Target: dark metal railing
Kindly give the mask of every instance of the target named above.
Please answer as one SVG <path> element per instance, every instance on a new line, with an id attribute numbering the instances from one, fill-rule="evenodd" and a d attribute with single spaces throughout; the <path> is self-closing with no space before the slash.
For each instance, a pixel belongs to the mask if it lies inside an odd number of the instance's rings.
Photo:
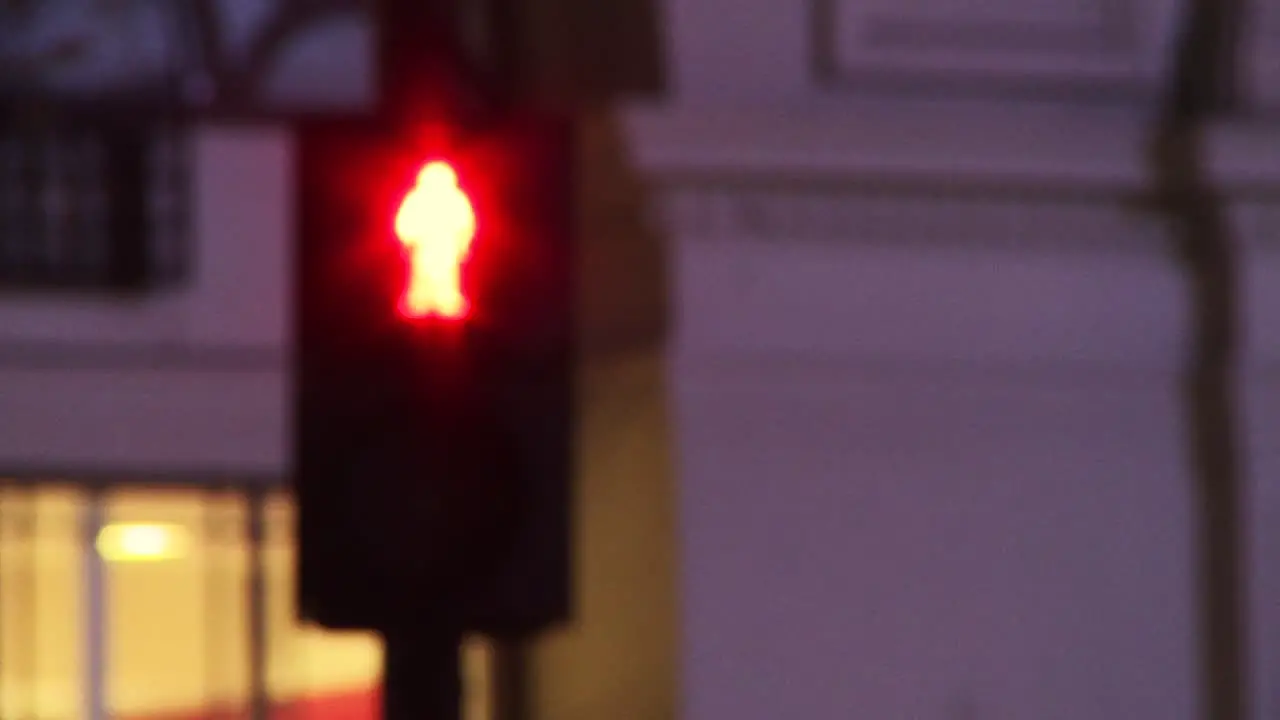
<path id="1" fill-rule="evenodd" d="M 0 123 L 0 287 L 45 290 L 142 290 L 173 285 L 187 279 L 191 260 L 191 163 L 187 131 L 156 120 L 142 122 L 120 118 L 88 123 L 37 124 L 33 122 Z"/>

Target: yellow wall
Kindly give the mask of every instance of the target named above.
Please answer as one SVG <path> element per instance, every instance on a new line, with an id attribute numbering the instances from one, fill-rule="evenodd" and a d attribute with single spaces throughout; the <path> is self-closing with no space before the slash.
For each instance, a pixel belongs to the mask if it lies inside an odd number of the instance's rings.
<path id="1" fill-rule="evenodd" d="M 532 717 L 542 720 L 662 720 L 676 717 L 677 679 L 676 533 L 660 361 L 656 353 L 593 363 L 583 380 L 584 410 L 580 443 L 576 559 L 579 576 L 575 622 L 541 641 L 534 654 Z"/>
<path id="2" fill-rule="evenodd" d="M 579 149 L 581 242 L 579 420 L 575 543 L 577 570 L 576 617 L 570 626 L 547 636 L 534 651 L 531 716 L 539 720 L 662 720 L 677 715 L 678 640 L 676 498 L 663 362 L 666 293 L 662 239 L 646 221 L 651 211 L 615 117 L 604 111 L 583 123 Z"/>
<path id="3" fill-rule="evenodd" d="M 132 715 L 242 701 L 248 685 L 245 528 L 246 507 L 244 499 L 177 490 L 173 492 L 117 492 L 105 496 L 107 521 L 173 523 L 189 532 L 190 550 L 178 559 L 136 564 L 111 563 L 107 566 L 108 696 L 113 712 Z M 86 547 L 79 525 L 87 504 L 84 494 L 72 489 L 43 489 L 39 491 L 7 489 L 0 496 L 0 701 L 0 716 L 43 719 L 78 717 L 84 704 Z M 380 670 L 380 649 L 374 636 L 362 634 L 337 634 L 301 627 L 293 617 L 291 509 L 283 498 L 275 498 L 269 503 L 267 552 L 269 652 L 268 687 L 276 698 L 357 690 L 376 684 Z"/>

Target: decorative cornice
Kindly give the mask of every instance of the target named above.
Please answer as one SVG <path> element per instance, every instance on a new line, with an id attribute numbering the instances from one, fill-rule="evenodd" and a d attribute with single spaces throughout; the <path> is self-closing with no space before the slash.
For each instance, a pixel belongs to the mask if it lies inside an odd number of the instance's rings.
<path id="1" fill-rule="evenodd" d="M 854 101 L 831 108 L 751 111 L 640 107 L 628 111 L 628 127 L 637 161 L 653 178 L 708 176 L 744 179 L 863 182 L 881 184 L 1005 188 L 1029 191 L 1138 195 L 1150 189 L 1150 171 L 1147 152 L 1151 123 L 1150 112 L 1134 107 L 1053 104 L 897 101 Z M 1233 122 L 1219 124 L 1209 133 L 1209 159 L 1215 180 L 1228 192 L 1280 195 L 1280 123 Z"/>
<path id="2" fill-rule="evenodd" d="M 747 185 L 703 179 L 696 182 L 669 182 L 659 191 L 663 228 L 682 241 L 762 242 L 767 243 L 816 242 L 865 245 L 870 244 L 953 246 L 991 246 L 1027 250 L 1164 253 L 1170 242 L 1162 218 L 1136 204 L 1111 199 L 1063 198 L 1009 194 L 890 192 L 858 185 Z"/>
<path id="3" fill-rule="evenodd" d="M 961 79 L 975 80 L 989 90 L 1019 82 L 1023 91 L 1042 91 L 1045 83 L 1070 86 L 1121 86 L 1132 92 L 1151 94 L 1165 73 L 1169 54 L 1166 49 L 1178 3 L 1168 0 L 1062 0 L 1052 6 L 1013 1 L 963 6 L 963 12 L 955 12 L 953 4 L 939 0 L 912 3 L 876 2 L 868 0 L 810 0 L 819 77 L 829 85 L 861 85 L 901 77 L 941 85 Z"/>
<path id="4" fill-rule="evenodd" d="M 678 345 L 695 356 L 841 357 L 848 361 L 934 366 L 941 362 L 978 367 L 1060 364 L 1104 370 L 1122 368 L 1177 371 L 1182 365 L 1188 281 L 1162 217 L 1121 201 L 1001 196 L 874 193 L 863 187 L 758 186 L 704 181 L 668 183 L 660 191 L 665 210 L 661 225 L 672 239 L 677 268 Z M 1280 353 L 1280 201 L 1236 201 L 1232 217 L 1237 227 L 1245 369 L 1250 373 L 1275 371 Z"/>
<path id="5" fill-rule="evenodd" d="M 718 126 L 705 115 L 633 118 L 634 151 L 654 184 L 675 267 L 676 357 L 688 360 L 771 358 L 929 366 L 940 362 L 979 367 L 1057 367 L 1181 372 L 1191 320 L 1187 280 L 1165 220 L 1144 203 L 1147 185 L 1141 150 L 1142 124 L 1133 116 L 1073 114 L 1028 127 L 1008 120 L 1036 115 L 1026 110 L 1003 115 L 1005 124 L 977 125 L 978 113 L 938 118 L 907 114 L 898 125 L 884 108 L 838 122 L 834 116 L 729 116 Z M 1280 324 L 1271 317 L 1280 303 L 1280 142 L 1272 149 L 1262 141 L 1272 134 L 1256 128 L 1220 128 L 1209 146 L 1240 232 L 1248 366 L 1273 367 L 1280 354 Z"/>
<path id="6" fill-rule="evenodd" d="M 661 190 L 675 265 L 676 349 L 683 362 L 776 362 L 798 359 L 840 361 L 862 366 L 1011 368 L 1034 367 L 1113 372 L 1118 369 L 1177 372 L 1187 320 L 1184 282 L 1170 235 L 1159 216 L 1113 197 L 1070 197 L 1005 193 L 874 189 L 864 186 L 773 184 L 669 178 Z"/>
<path id="7" fill-rule="evenodd" d="M 1032 193 L 891 191 L 861 184 L 746 183 L 705 178 L 687 181 L 671 179 L 655 191 L 655 225 L 680 241 L 783 244 L 814 242 L 839 245 L 948 246 L 993 247 L 1032 252 L 1118 253 L 1163 254 L 1172 250 L 1167 220 L 1136 198 L 1115 197 L 1059 196 Z M 1280 198 L 1245 198 L 1233 202 L 1233 222 L 1242 246 L 1271 255 L 1280 249 Z"/>
<path id="8" fill-rule="evenodd" d="M 6 476 L 79 477 L 107 477 L 139 481 L 150 478 L 185 479 L 200 482 L 229 477 L 278 483 L 288 473 L 289 383 L 288 369 L 229 371 L 199 370 L 56 368 L 0 368 L 3 402 L 0 409 L 0 472 Z"/>
<path id="9" fill-rule="evenodd" d="M 1117 3 L 1099 2 L 1082 3 L 1077 0 L 1074 5 L 1089 5 L 1067 15 L 1082 15 L 1086 17 L 1042 17 L 1028 18 L 1016 12 L 1002 18 L 998 11 L 982 17 L 980 13 L 965 13 L 964 17 L 930 17 L 928 13 L 916 14 L 902 12 L 900 3 L 893 3 L 897 10 L 863 1 L 838 0 L 837 4 L 856 20 L 856 41 L 870 49 L 909 49 L 915 51 L 927 51 L 950 48 L 983 53 L 1099 53 L 1107 55 L 1121 55 L 1133 51 L 1137 43 L 1135 8 L 1133 1 Z"/>
<path id="10" fill-rule="evenodd" d="M 1273 111 L 1280 108 L 1280 3 L 1275 0 L 1258 0 L 1250 4 L 1250 21 L 1244 33 L 1241 56 L 1244 75 L 1241 79 L 1250 102 L 1256 107 Z"/>

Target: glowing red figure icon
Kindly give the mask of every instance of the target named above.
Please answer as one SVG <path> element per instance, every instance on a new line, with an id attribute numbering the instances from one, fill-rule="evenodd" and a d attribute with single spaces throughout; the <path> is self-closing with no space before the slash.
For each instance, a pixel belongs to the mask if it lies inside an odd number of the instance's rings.
<path id="1" fill-rule="evenodd" d="M 470 252 L 476 232 L 476 217 L 471 201 L 459 185 L 456 172 L 446 162 L 436 161 L 423 166 L 415 184 L 402 203 L 395 219 L 395 231 L 404 249 L 409 268 L 408 283 L 400 302 L 400 312 L 407 317 L 418 318 L 432 316 L 457 319 L 467 316 L 471 306 L 461 287 L 462 268 Z"/>

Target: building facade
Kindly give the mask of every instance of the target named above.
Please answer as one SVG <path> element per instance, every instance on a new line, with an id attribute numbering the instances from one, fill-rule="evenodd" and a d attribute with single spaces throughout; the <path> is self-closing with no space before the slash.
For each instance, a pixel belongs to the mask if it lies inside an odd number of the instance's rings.
<path id="1" fill-rule="evenodd" d="M 679 718 L 1270 717 L 1280 710 L 1275 553 L 1278 318 L 1276 61 L 1275 3 L 1249 2 L 1238 49 L 1239 112 L 1211 123 L 1204 148 L 1206 174 L 1228 217 L 1240 341 L 1225 371 L 1227 413 L 1207 418 L 1199 392 L 1206 327 L 1203 271 L 1179 254 L 1177 224 L 1151 209 L 1153 124 L 1170 81 L 1173 48 L 1187 5 L 1159 0 L 973 3 L 854 0 L 733 4 L 676 0 L 666 5 L 673 94 L 629 115 L 630 148 L 650 187 L 665 236 L 672 324 L 665 351 L 677 490 Z M 1222 552 L 1219 491 L 1224 471 L 1204 466 L 1205 434 L 1238 452 L 1242 549 Z M 1221 568 L 1238 567 L 1240 598 L 1223 589 Z M 1223 651 L 1222 632 L 1235 625 L 1243 639 L 1240 652 Z"/>
<path id="2" fill-rule="evenodd" d="M 1151 131 L 1183 5 L 1175 0 L 992 2 L 841 0 L 671 0 L 661 5 L 670 88 L 662 99 L 589 112 L 582 134 L 582 410 L 579 500 L 579 619 L 535 648 L 531 682 L 534 717 L 717 720 L 792 718 L 1211 718 L 1206 636 L 1222 619 L 1204 622 L 1203 481 L 1193 452 L 1203 418 L 1186 391 L 1202 322 L 1193 269 L 1180 258 L 1170 220 L 1152 209 Z M 225 484 L 277 493 L 288 470 L 289 129 L 208 127 L 195 133 L 198 270 L 191 288 L 146 302 L 5 298 L 0 304 L 0 471 L 30 479 L 104 479 L 162 484 Z M 1232 229 L 1241 342 L 1230 368 L 1233 442 L 1241 457 L 1244 601 L 1227 611 L 1244 619 L 1246 718 L 1262 720 L 1280 713 L 1280 450 L 1280 244 L 1279 4 L 1256 0 L 1240 52 L 1244 110 L 1213 124 L 1204 155 Z M 86 600 L 60 607 L 65 680 L 79 688 L 169 662 L 160 643 L 141 660 L 93 632 Z M 55 500 L 69 517 L 63 574 L 87 584 L 104 561 L 86 542 L 114 517 L 146 515 L 145 507 L 90 503 L 82 484 Z M 376 647 L 369 638 L 317 640 L 347 674 L 316 685 L 365 688 L 376 679 Z M 210 505 L 197 503 L 143 518 L 188 527 Z M 136 684 L 107 680 L 111 702 L 126 707 Z M 171 585 L 195 576 L 195 552 L 168 571 Z M 243 527 L 247 501 L 233 498 L 225 512 Z M 104 669 L 90 661 L 99 642 L 113 644 Z M 216 561 L 234 566 L 246 551 L 239 544 Z"/>

